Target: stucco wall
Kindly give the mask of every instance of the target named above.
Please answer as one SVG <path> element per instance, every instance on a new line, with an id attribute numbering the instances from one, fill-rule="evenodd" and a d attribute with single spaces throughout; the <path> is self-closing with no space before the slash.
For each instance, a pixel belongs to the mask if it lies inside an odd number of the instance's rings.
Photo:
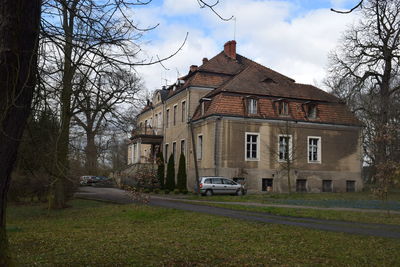
<path id="1" fill-rule="evenodd" d="M 355 180 L 356 190 L 362 190 L 361 169 L 361 151 L 360 128 L 356 127 L 316 124 L 288 123 L 278 123 L 278 121 L 254 120 L 239 118 L 213 118 L 196 122 L 195 135 L 203 133 L 204 155 L 202 160 L 198 161 L 200 176 L 211 175 L 220 175 L 231 178 L 236 177 L 246 177 L 248 191 L 261 191 L 263 178 L 273 178 L 273 190 L 279 192 L 288 192 L 287 172 L 278 161 L 278 134 L 290 134 L 292 138 L 293 161 L 290 173 L 292 191 L 296 191 L 296 179 L 307 179 L 307 192 L 320 192 L 322 188 L 322 180 L 332 180 L 332 187 L 334 192 L 341 192 L 346 190 L 346 180 Z M 259 156 L 257 160 L 246 161 L 245 156 L 245 133 L 259 133 Z M 321 137 L 321 163 L 308 163 L 308 156 L 307 149 L 309 136 Z M 194 182 L 193 158 L 191 158 L 189 188 L 193 188 Z M 220 122 L 220 131 L 215 129 Z"/>

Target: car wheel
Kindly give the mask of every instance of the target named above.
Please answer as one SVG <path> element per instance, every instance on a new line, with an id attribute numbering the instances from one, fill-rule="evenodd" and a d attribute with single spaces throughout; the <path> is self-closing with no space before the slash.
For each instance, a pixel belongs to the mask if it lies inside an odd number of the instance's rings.
<path id="1" fill-rule="evenodd" d="M 238 196 L 242 196 L 243 194 L 243 190 L 239 189 L 238 191 L 237 189 L 236 195 Z"/>
<path id="2" fill-rule="evenodd" d="M 211 190 L 207 190 L 205 194 L 207 196 L 212 196 L 213 195 L 213 191 Z"/>

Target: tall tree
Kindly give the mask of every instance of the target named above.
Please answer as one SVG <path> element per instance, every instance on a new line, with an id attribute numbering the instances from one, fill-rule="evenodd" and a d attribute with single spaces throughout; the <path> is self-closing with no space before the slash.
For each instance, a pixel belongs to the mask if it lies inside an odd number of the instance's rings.
<path id="1" fill-rule="evenodd" d="M 117 0 L 107 1 L 75 0 L 49 0 L 44 2 L 42 21 L 42 37 L 41 41 L 43 52 L 41 60 L 45 68 L 42 72 L 42 81 L 46 88 L 54 89 L 60 108 L 60 117 L 61 127 L 57 147 L 57 164 L 58 174 L 54 182 L 53 195 L 53 208 L 64 208 L 66 203 L 64 188 L 69 176 L 68 158 L 71 120 L 73 116 L 73 96 L 77 87 L 79 90 L 80 75 L 84 75 L 89 71 L 96 71 L 96 66 L 105 62 L 114 66 L 122 64 L 129 66 L 141 63 L 134 62 L 138 49 L 134 42 L 138 37 L 138 30 L 126 12 L 136 4 L 147 4 L 139 2 L 126 0 L 122 1 Z"/>
<path id="2" fill-rule="evenodd" d="M 396 160 L 395 154 L 391 148 L 392 142 L 388 136 L 395 137 L 398 133 L 393 136 L 393 130 L 399 127 L 398 112 L 398 97 L 400 89 L 399 71 L 400 49 L 400 0 L 394 0 L 382 1 L 376 0 L 363 1 L 360 11 L 362 17 L 360 21 L 348 30 L 344 35 L 341 46 L 330 56 L 330 74 L 326 83 L 332 88 L 336 94 L 346 99 L 350 106 L 364 121 L 367 125 L 367 130 L 370 136 L 367 140 L 371 145 L 366 151 L 373 165 L 377 166 L 390 159 Z"/>
<path id="3" fill-rule="evenodd" d="M 10 183 L 10 175 L 17 155 L 17 151 L 30 110 L 36 79 L 37 56 L 36 51 L 38 42 L 39 26 L 41 10 L 41 0 L 35 0 L 27 1 L 23 0 L 4 0 L 0 2 L 0 107 L 0 161 L 2 165 L 0 169 L 0 266 L 6 266 L 10 264 L 10 260 L 8 252 L 8 245 L 5 226 L 6 226 L 6 210 L 7 194 Z"/>
<path id="4" fill-rule="evenodd" d="M 170 190 L 174 190 L 175 188 L 175 165 L 174 156 L 175 155 L 171 154 L 168 161 L 167 167 L 166 184 L 166 189 Z"/>
<path id="5" fill-rule="evenodd" d="M 183 153 L 180 154 L 179 163 L 177 177 L 177 188 L 182 191 L 186 191 L 187 189 L 187 181 L 186 166 L 186 162 L 185 157 Z"/>
<path id="6" fill-rule="evenodd" d="M 163 154 L 160 150 L 157 155 L 157 166 L 158 164 L 157 172 L 157 176 L 158 182 L 160 186 L 161 189 L 164 189 L 165 173 L 165 166 L 164 161 Z"/>
<path id="7" fill-rule="evenodd" d="M 83 75 L 79 84 L 80 89 L 74 91 L 74 102 L 76 105 L 73 121 L 84 130 L 86 137 L 86 146 L 85 150 L 86 160 L 86 171 L 91 174 L 96 175 L 98 162 L 99 150 L 95 140 L 100 131 L 112 125 L 126 127 L 125 121 L 120 119 L 125 110 L 124 106 L 135 106 L 140 96 L 138 94 L 141 89 L 140 79 L 135 75 L 121 69 L 109 68 L 108 64 L 105 66 L 98 66 L 95 73 Z"/>

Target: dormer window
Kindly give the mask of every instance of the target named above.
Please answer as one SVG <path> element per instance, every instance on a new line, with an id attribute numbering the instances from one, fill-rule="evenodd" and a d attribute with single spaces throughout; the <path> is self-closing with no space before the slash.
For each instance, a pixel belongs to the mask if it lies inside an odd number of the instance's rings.
<path id="1" fill-rule="evenodd" d="M 289 114 L 289 107 L 288 102 L 284 101 L 280 101 L 278 107 L 278 111 L 279 115 L 284 116 L 290 115 Z"/>
<path id="2" fill-rule="evenodd" d="M 257 99 L 252 98 L 248 98 L 250 99 L 247 99 L 247 113 L 250 114 L 257 114 Z"/>
<path id="3" fill-rule="evenodd" d="M 317 105 L 315 104 L 308 104 L 307 109 L 307 117 L 311 119 L 313 119 L 317 118 Z"/>
<path id="4" fill-rule="evenodd" d="M 200 101 L 201 117 L 202 116 L 204 115 L 206 110 L 204 109 L 206 109 L 205 105 L 205 101 L 211 101 L 211 99 L 209 98 L 201 98 Z"/>

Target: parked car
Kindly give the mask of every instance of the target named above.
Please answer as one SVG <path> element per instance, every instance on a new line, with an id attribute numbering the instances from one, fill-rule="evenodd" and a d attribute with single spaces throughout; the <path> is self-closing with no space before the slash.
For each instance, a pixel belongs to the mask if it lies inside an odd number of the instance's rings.
<path id="1" fill-rule="evenodd" d="M 97 182 L 96 176 L 81 176 L 80 179 L 80 184 L 83 185 L 90 185 Z"/>
<path id="2" fill-rule="evenodd" d="M 230 179 L 223 177 L 216 177 L 209 176 L 205 177 L 201 177 L 199 182 L 200 190 L 200 194 L 210 196 L 214 194 L 230 194 L 235 195 L 233 194 L 240 196 L 246 193 L 246 191 L 243 185 L 237 183 Z M 197 191 L 196 189 L 195 187 L 195 191 Z"/>

